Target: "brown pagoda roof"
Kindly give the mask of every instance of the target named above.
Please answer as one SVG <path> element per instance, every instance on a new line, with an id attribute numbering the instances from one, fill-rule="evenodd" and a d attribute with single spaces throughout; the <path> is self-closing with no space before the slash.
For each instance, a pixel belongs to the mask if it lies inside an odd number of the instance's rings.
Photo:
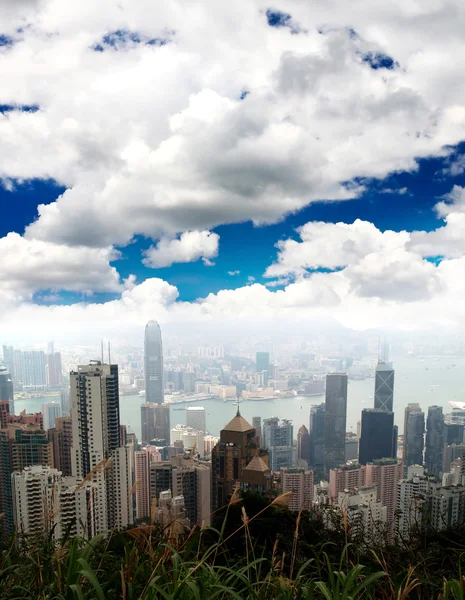
<path id="1" fill-rule="evenodd" d="M 269 472 L 270 470 L 268 466 L 265 462 L 260 456 L 257 455 L 256 454 L 245 468 L 244 470 L 250 471 L 263 472 Z"/>
<path id="2" fill-rule="evenodd" d="M 254 430 L 253 426 L 247 422 L 245 418 L 241 416 L 239 410 L 236 415 L 223 429 L 227 431 L 240 432 L 246 432 Z"/>

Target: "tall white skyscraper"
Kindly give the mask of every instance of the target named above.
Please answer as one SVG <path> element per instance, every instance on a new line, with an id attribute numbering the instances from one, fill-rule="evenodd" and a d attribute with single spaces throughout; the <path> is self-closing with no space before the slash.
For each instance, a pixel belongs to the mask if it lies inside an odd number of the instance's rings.
<path id="1" fill-rule="evenodd" d="M 147 404 L 153 402 L 159 404 L 164 404 L 163 358 L 163 349 L 161 331 L 159 324 L 155 321 L 151 321 L 147 323 L 145 330 L 144 357 L 145 391 Z"/>
<path id="2" fill-rule="evenodd" d="M 121 433 L 119 413 L 118 365 L 103 364 L 99 361 L 92 361 L 89 365 L 79 366 L 78 371 L 70 373 L 71 400 L 71 410 L 73 433 L 73 439 L 71 453 L 72 473 L 79 481 L 91 473 L 92 489 L 92 503 L 95 522 L 92 529 L 97 533 L 106 529 L 123 527 L 133 522 L 131 493 L 132 483 L 132 461 L 130 447 L 121 445 Z"/>

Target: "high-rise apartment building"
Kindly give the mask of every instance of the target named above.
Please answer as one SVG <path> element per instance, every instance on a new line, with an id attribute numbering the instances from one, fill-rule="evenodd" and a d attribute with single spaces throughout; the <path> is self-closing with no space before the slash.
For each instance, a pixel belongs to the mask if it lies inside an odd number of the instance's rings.
<path id="1" fill-rule="evenodd" d="M 394 370 L 390 365 L 380 361 L 376 367 L 375 380 L 374 408 L 383 410 L 393 412 L 394 382 Z"/>
<path id="2" fill-rule="evenodd" d="M 394 457 L 394 413 L 386 410 L 376 409 L 365 409 L 362 411 L 361 430 L 361 435 L 359 443 L 359 462 L 364 465 L 376 459 Z"/>
<path id="3" fill-rule="evenodd" d="M 346 416 L 347 410 L 347 399 L 348 377 L 346 373 L 331 373 L 326 376 L 325 427 L 325 450 L 324 454 L 325 458 L 324 462 L 325 472 L 329 474 L 330 470 L 344 464 L 345 460 Z"/>
<path id="4" fill-rule="evenodd" d="M 95 468 L 102 460 L 110 458 L 114 450 L 120 446 L 120 429 L 118 375 L 118 365 L 103 364 L 99 361 L 93 361 L 88 365 L 79 366 L 78 371 L 70 373 L 71 404 L 71 412 L 73 428 L 72 464 L 74 476 L 83 478 Z"/>
<path id="5" fill-rule="evenodd" d="M 204 407 L 190 406 L 186 410 L 186 424 L 194 429 L 201 431 L 206 433 L 206 411 Z"/>
<path id="6" fill-rule="evenodd" d="M 414 464 L 423 465 L 425 421 L 425 416 L 418 403 L 409 403 L 405 410 L 404 425 L 404 437 L 403 458 L 404 468 Z"/>
<path id="7" fill-rule="evenodd" d="M 365 486 L 366 482 L 366 468 L 358 463 L 354 463 L 331 469 L 329 475 L 329 498 L 331 502 L 336 501 L 339 493 L 345 490 L 351 491 Z"/>
<path id="8" fill-rule="evenodd" d="M 141 444 L 149 444 L 151 440 L 156 438 L 155 431 L 155 409 L 156 405 L 154 402 L 146 403 L 142 403 L 140 408 L 141 412 Z"/>
<path id="9" fill-rule="evenodd" d="M 442 406 L 432 406 L 428 408 L 427 425 L 425 451 L 425 466 L 429 474 L 434 475 L 439 478 L 442 476 L 442 470 L 444 443 L 444 418 Z"/>
<path id="10" fill-rule="evenodd" d="M 320 405 L 313 405 L 310 410 L 310 424 L 309 428 L 310 444 L 310 466 L 315 470 L 323 471 L 324 467 L 325 432 L 325 404 L 321 403 Z"/>
<path id="11" fill-rule="evenodd" d="M 146 402 L 150 403 L 163 404 L 164 400 L 163 360 L 163 350 L 161 330 L 159 324 L 155 321 L 151 321 L 146 324 L 145 333 L 144 356 L 145 392 Z"/>
<path id="12" fill-rule="evenodd" d="M 77 372 L 70 372 L 71 408 L 73 435 L 71 458 L 73 476 L 81 480 L 90 474 L 91 480 L 94 485 L 93 500 L 95 520 L 94 531 L 99 532 L 109 528 L 120 528 L 132 523 L 133 517 L 132 509 L 133 463 L 132 450 L 129 445 L 121 446 L 121 431 L 119 415 L 118 365 L 103 364 L 99 361 L 92 361 L 89 365 L 79 366 Z"/>
<path id="13" fill-rule="evenodd" d="M 465 444 L 452 444 L 450 445 L 445 445 L 443 449 L 443 455 L 442 472 L 447 473 L 450 471 L 451 463 L 458 459 L 464 460 L 465 465 Z"/>
<path id="14" fill-rule="evenodd" d="M 61 472 L 53 468 L 38 465 L 26 467 L 20 472 L 13 473 L 12 478 L 14 523 L 16 530 L 28 535 L 48 535 L 52 534 L 55 541 L 60 541 L 65 532 L 72 537 L 78 536 L 89 539 L 96 535 L 93 499 L 94 484 L 92 482 L 78 483 L 74 477 L 64 477 Z"/>
<path id="15" fill-rule="evenodd" d="M 53 454 L 53 463 L 55 468 L 62 473 L 64 477 L 69 477 L 72 475 L 71 458 L 72 436 L 72 425 L 71 416 L 57 418 L 55 422 L 55 427 L 48 430 L 48 438 L 52 444 Z"/>
<path id="16" fill-rule="evenodd" d="M 21 351 L 20 355 L 22 380 L 21 381 L 24 387 L 37 388 L 43 388 L 47 386 L 46 375 L 46 354 L 42 351 Z"/>
<path id="17" fill-rule="evenodd" d="M 40 465 L 53 467 L 53 454 L 52 445 L 47 437 L 47 433 L 38 425 L 10 424 L 4 429 L 0 430 L 0 513 L 4 514 L 5 529 L 8 533 L 12 532 L 14 525 L 14 519 L 11 476 L 13 472 L 21 472 L 25 467 Z"/>
<path id="18" fill-rule="evenodd" d="M 48 403 L 42 404 L 42 409 L 44 428 L 46 431 L 55 427 L 55 423 L 56 419 L 62 416 L 61 404 L 57 402 L 50 402 Z"/>
<path id="19" fill-rule="evenodd" d="M 307 427 L 303 424 L 299 429 L 297 436 L 297 459 L 306 461 L 308 465 L 310 462 L 310 436 Z"/>
<path id="20" fill-rule="evenodd" d="M 216 510 L 226 503 L 232 494 L 236 486 L 240 486 L 244 470 L 256 455 L 261 458 L 262 462 L 268 464 L 268 455 L 260 449 L 255 433 L 255 429 L 241 416 L 239 411 L 220 433 L 220 440 L 212 451 L 212 511 Z M 257 478 L 262 480 L 265 485 L 266 473 L 257 471 Z"/>
<path id="21" fill-rule="evenodd" d="M 195 392 L 195 387 L 196 375 L 194 372 L 186 371 L 184 372 L 183 373 L 183 389 L 186 394 L 191 394 Z"/>
<path id="22" fill-rule="evenodd" d="M 341 511 L 345 516 L 348 527 L 348 531 L 350 539 L 359 544 L 373 545 L 384 542 L 384 535 L 387 525 L 387 509 L 377 497 L 377 485 L 372 485 L 353 490 L 346 490 L 338 493 L 337 504 Z"/>
<path id="23" fill-rule="evenodd" d="M 63 382 L 62 373 L 62 366 L 61 353 L 52 351 L 46 355 L 46 382 L 49 387 L 61 386 Z"/>
<path id="24" fill-rule="evenodd" d="M 290 491 L 293 492 L 288 506 L 290 510 L 311 510 L 313 503 L 314 480 L 313 471 L 300 468 L 284 468 L 281 469 L 281 482 L 282 492 L 285 493 Z"/>
<path id="25" fill-rule="evenodd" d="M 12 379 L 15 379 L 14 368 L 14 348 L 11 346 L 3 345 L 2 350 L 3 357 L 3 361 L 7 369 L 10 373 Z"/>
<path id="26" fill-rule="evenodd" d="M 11 374 L 5 367 L 0 367 L 0 401 L 8 401 L 9 409 L 9 413 L 14 414 L 14 396 L 13 383 L 12 379 Z"/>
<path id="27" fill-rule="evenodd" d="M 264 372 L 264 384 L 266 385 L 271 374 L 270 369 L 270 356 L 268 352 L 256 352 L 256 369 L 257 373 Z"/>
<path id="28" fill-rule="evenodd" d="M 260 445 L 261 444 L 262 432 L 262 418 L 258 416 L 254 416 L 256 417 L 252 417 L 252 425 L 255 429 L 256 433 L 256 436 L 259 441 Z"/>
<path id="29" fill-rule="evenodd" d="M 151 518 L 150 476 L 150 466 L 152 462 L 156 462 L 160 460 L 160 455 L 155 446 L 148 446 L 140 450 L 135 452 L 135 468 L 136 490 L 136 519 Z"/>
<path id="30" fill-rule="evenodd" d="M 378 498 L 387 509 L 387 522 L 390 529 L 390 534 L 394 533 L 395 512 L 397 505 L 397 485 L 402 476 L 403 470 L 402 463 L 398 462 L 396 458 L 384 458 L 375 460 L 373 462 L 366 465 L 366 478 L 365 483 L 367 486 L 372 485 L 377 485 L 377 490 Z"/>
<path id="31" fill-rule="evenodd" d="M 268 464 L 271 471 L 277 471 L 284 467 L 291 467 L 293 464 L 293 426 L 292 421 L 286 420 L 280 421 L 276 416 L 268 419 L 264 419 L 262 428 L 263 438 L 262 445 L 267 451 L 269 456 L 269 460 Z"/>

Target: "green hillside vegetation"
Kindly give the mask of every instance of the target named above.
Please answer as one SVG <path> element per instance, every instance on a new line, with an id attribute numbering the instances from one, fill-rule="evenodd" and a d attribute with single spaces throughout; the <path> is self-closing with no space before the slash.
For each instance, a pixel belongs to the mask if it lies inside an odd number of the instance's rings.
<path id="1" fill-rule="evenodd" d="M 425 532 L 406 547 L 391 546 L 368 549 L 362 540 L 351 544 L 351 533 L 343 519 L 336 520 L 331 530 L 324 526 L 321 520 L 306 512 L 293 513 L 286 508 L 286 494 L 271 501 L 251 494 L 242 497 L 234 496 L 229 505 L 216 514 L 211 528 L 195 528 L 175 540 L 173 526 L 162 529 L 156 524 L 144 524 L 122 532 L 98 536 L 90 541 L 64 538 L 58 546 L 49 539 L 35 540 L 17 536 L 2 545 L 0 569 L 0 595 L 2 599 L 82 600 L 86 599 L 163 600 L 215 600 L 247 600 L 264 599 L 275 600 L 436 599 L 465 599 L 465 580 L 461 572 L 462 557 L 465 552 L 465 531 L 456 529 L 439 533 Z"/>

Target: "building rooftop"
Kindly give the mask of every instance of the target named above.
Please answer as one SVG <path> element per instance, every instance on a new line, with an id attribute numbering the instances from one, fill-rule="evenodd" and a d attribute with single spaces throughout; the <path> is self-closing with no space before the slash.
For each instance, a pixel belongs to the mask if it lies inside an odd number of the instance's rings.
<path id="1" fill-rule="evenodd" d="M 246 432 L 254 430 L 255 428 L 247 422 L 245 418 L 241 416 L 239 410 L 236 415 L 222 430 L 237 432 Z"/>
<path id="2" fill-rule="evenodd" d="M 268 466 L 265 462 L 260 456 L 257 455 L 256 454 L 245 468 L 244 470 L 251 471 L 265 472 L 269 472 L 270 470 Z"/>

